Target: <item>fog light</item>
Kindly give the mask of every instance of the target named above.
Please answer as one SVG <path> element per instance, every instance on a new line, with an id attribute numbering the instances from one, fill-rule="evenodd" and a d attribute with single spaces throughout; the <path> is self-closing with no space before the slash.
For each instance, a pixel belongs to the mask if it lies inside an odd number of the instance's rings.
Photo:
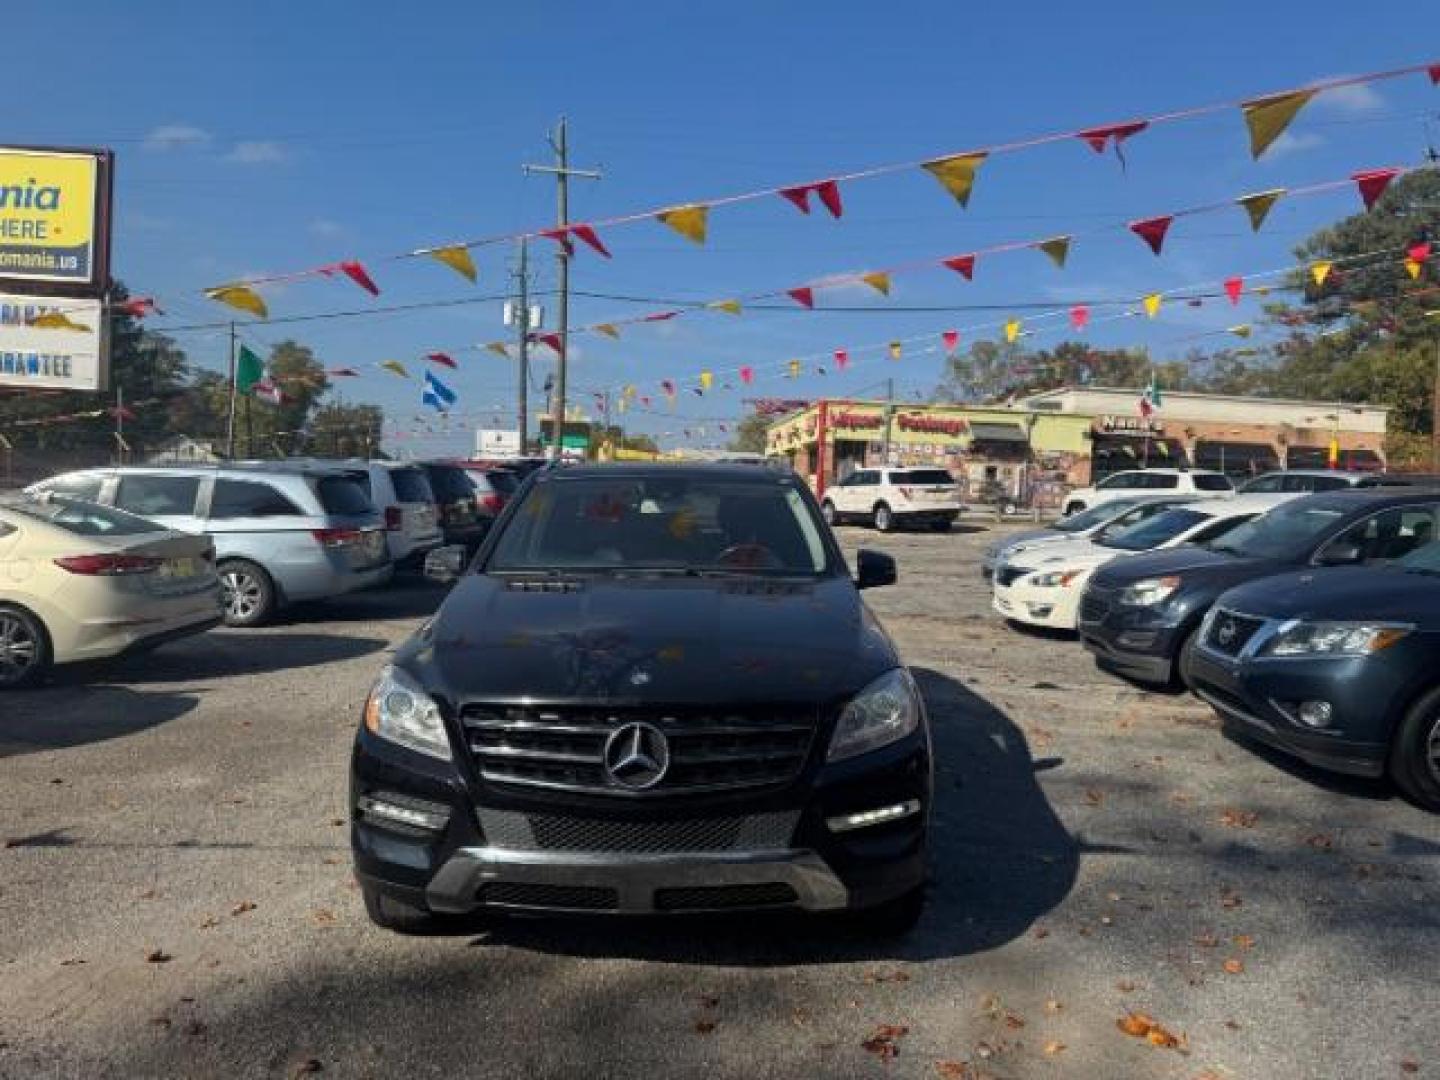
<path id="1" fill-rule="evenodd" d="M 357 807 L 363 817 L 381 824 L 393 824 L 431 832 L 437 832 L 444 829 L 448 823 L 450 811 L 447 806 L 410 796 L 382 792 L 375 795 L 359 797 Z"/>
<path id="2" fill-rule="evenodd" d="M 1027 608 L 1030 615 L 1035 618 L 1045 618 L 1049 616 L 1053 610 L 1053 605 L 1049 604 L 1045 604 L 1027 603 Z"/>
<path id="3" fill-rule="evenodd" d="M 1120 647 L 1137 649 L 1148 648 L 1154 644 L 1157 637 L 1156 631 L 1127 631 L 1118 635 L 1116 644 Z"/>
<path id="4" fill-rule="evenodd" d="M 832 832 L 844 832 L 892 821 L 916 814 L 920 809 L 919 800 L 910 800 L 905 802 L 848 815 L 828 818 L 826 824 Z"/>
<path id="5" fill-rule="evenodd" d="M 1297 713 L 1302 724 L 1314 728 L 1323 728 L 1328 727 L 1332 719 L 1332 705 L 1328 701 L 1319 700 L 1301 702 Z"/>

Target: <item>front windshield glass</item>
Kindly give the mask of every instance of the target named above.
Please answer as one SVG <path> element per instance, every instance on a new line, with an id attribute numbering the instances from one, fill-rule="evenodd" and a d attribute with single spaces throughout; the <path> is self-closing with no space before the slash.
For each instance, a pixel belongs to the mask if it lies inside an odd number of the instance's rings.
<path id="1" fill-rule="evenodd" d="M 1327 506 L 1310 504 L 1307 499 L 1283 505 L 1262 515 L 1205 545 L 1210 550 L 1243 557 L 1285 559 L 1297 557 L 1315 544 L 1343 514 L 1342 510 Z"/>
<path id="2" fill-rule="evenodd" d="M 678 476 L 612 477 L 607 476 L 560 477 L 531 489 L 500 538 L 486 568 L 492 572 L 555 571 L 612 572 L 710 572 L 819 575 L 828 569 L 828 555 L 817 519 L 794 487 L 777 483 Z"/>
<path id="3" fill-rule="evenodd" d="M 1135 505 L 1135 500 L 1127 500 L 1117 499 L 1080 512 L 1059 521 L 1053 526 L 1058 532 L 1077 533 L 1096 527 L 1116 518 Z"/>
<path id="4" fill-rule="evenodd" d="M 1393 566 L 1409 572 L 1440 575 L 1440 542 L 1432 542 L 1418 548 L 1394 562 Z"/>
<path id="5" fill-rule="evenodd" d="M 1103 546 L 1131 551 L 1149 550 L 1176 538 L 1183 533 L 1204 522 L 1211 520 L 1209 516 L 1193 509 L 1174 508 L 1155 515 L 1140 523 L 1107 536 L 1102 542 Z"/>

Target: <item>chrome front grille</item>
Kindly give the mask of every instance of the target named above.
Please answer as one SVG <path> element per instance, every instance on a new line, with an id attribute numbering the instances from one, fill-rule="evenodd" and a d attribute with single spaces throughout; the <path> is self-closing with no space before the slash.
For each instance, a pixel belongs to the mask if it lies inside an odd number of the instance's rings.
<path id="1" fill-rule="evenodd" d="M 480 807 L 478 818 L 487 846 L 516 851 L 561 851 L 595 853 L 692 853 L 781 851 L 789 849 L 798 821 L 799 811 L 791 811 L 738 816 L 653 821 L 608 819 L 554 814 L 530 814 Z"/>
<path id="2" fill-rule="evenodd" d="M 1262 627 L 1265 620 L 1218 608 L 1208 623 L 1208 631 L 1203 643 L 1207 647 L 1228 656 L 1238 656 Z"/>
<path id="3" fill-rule="evenodd" d="M 814 736 L 818 717 L 813 713 L 781 713 L 753 710 L 573 707 L 549 708 L 471 704 L 461 710 L 461 720 L 470 754 L 483 779 L 493 783 L 614 795 L 644 796 L 771 787 L 788 783 L 800 772 Z M 661 780 L 649 789 L 637 790 L 617 783 L 603 763 L 606 743 L 616 729 L 632 722 L 648 723 L 664 734 L 669 750 L 669 767 Z"/>

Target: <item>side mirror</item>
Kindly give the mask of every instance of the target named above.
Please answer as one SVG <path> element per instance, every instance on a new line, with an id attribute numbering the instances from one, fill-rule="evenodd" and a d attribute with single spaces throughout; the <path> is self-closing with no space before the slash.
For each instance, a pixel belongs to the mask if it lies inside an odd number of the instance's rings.
<path id="1" fill-rule="evenodd" d="M 1321 566 L 1339 566 L 1350 565 L 1360 562 L 1363 554 L 1360 545 L 1350 542 L 1338 541 L 1331 544 L 1321 551 L 1316 559 L 1316 563 Z"/>
<path id="2" fill-rule="evenodd" d="M 423 572 L 426 579 L 439 584 L 450 584 L 459 578 L 464 571 L 468 554 L 467 549 L 462 545 L 452 545 L 438 548 L 431 551 L 426 555 Z"/>
<path id="3" fill-rule="evenodd" d="M 867 549 L 862 549 L 858 552 L 856 582 L 857 588 L 862 590 L 894 584 L 897 579 L 897 565 L 895 559 L 887 554 Z"/>

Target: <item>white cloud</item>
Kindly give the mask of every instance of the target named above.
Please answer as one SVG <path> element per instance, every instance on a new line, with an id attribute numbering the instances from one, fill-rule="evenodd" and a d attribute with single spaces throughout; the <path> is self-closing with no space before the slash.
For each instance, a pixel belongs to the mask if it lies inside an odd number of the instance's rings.
<path id="1" fill-rule="evenodd" d="M 1320 135 L 1307 132 L 1296 134 L 1286 130 L 1275 140 L 1265 152 L 1264 161 L 1271 162 L 1295 154 L 1310 151 L 1326 145 L 1326 140 Z"/>
<path id="2" fill-rule="evenodd" d="M 248 165 L 275 164 L 286 162 L 289 156 L 285 148 L 277 142 L 265 140 L 238 141 L 226 156 L 226 161 Z"/>
<path id="3" fill-rule="evenodd" d="M 1379 111 L 1385 106 L 1385 98 L 1369 84 L 1358 83 L 1323 91 L 1315 100 L 1315 105 L 1336 114 L 1347 116 L 1365 116 Z"/>
<path id="4" fill-rule="evenodd" d="M 346 230 L 344 226 L 330 219 L 320 218 L 311 221 L 307 227 L 308 232 L 316 237 L 327 238 L 338 237 L 345 234 Z"/>
<path id="5" fill-rule="evenodd" d="M 159 125 L 146 134 L 143 145 L 147 150 L 164 151 L 189 146 L 201 146 L 209 143 L 212 138 L 211 134 L 203 129 L 193 125 L 180 123 Z"/>

